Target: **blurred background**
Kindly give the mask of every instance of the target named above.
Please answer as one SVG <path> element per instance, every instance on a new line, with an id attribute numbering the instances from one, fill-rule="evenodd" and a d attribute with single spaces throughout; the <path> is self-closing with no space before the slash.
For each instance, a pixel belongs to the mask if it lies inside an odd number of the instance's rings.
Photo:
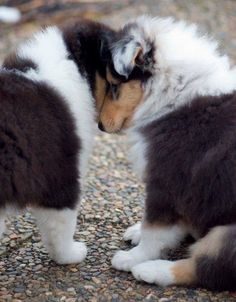
<path id="1" fill-rule="evenodd" d="M 0 59 L 21 40 L 43 25 L 58 24 L 81 17 L 102 21 L 114 27 L 121 25 L 131 18 L 143 13 L 147 14 L 165 16 L 173 16 L 179 19 L 185 19 L 199 24 L 202 29 L 216 36 L 222 43 L 224 49 L 236 60 L 236 0 L 122 0 L 118 1 L 114 0 L 42 0 L 0 0 Z M 5 7 L 13 8 L 13 11 L 6 11 Z"/>

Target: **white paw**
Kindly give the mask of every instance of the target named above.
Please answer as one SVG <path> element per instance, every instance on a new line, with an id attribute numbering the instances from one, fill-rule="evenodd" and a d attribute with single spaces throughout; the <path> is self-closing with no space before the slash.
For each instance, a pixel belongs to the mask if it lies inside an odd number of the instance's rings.
<path id="1" fill-rule="evenodd" d="M 141 222 L 137 223 L 127 229 L 126 232 L 125 232 L 123 237 L 125 241 L 131 241 L 132 244 L 136 245 L 140 242 L 141 236 L 141 223 L 139 223 Z"/>
<path id="2" fill-rule="evenodd" d="M 56 255 L 54 260 L 59 264 L 65 264 L 78 263 L 83 261 L 86 257 L 87 253 L 87 249 L 85 244 L 81 242 L 73 242 L 71 246 L 63 253 Z"/>
<path id="3" fill-rule="evenodd" d="M 127 271 L 131 271 L 131 268 L 137 264 L 142 262 L 146 260 L 147 259 L 143 259 L 142 255 L 139 251 L 138 247 L 136 247 L 128 251 L 118 251 L 114 256 L 112 260 L 112 265 L 115 269 L 120 270 Z"/>
<path id="4" fill-rule="evenodd" d="M 156 260 L 154 261 L 147 261 L 137 265 L 132 268 L 132 273 L 135 278 L 135 279 L 149 283 L 153 283 L 157 284 L 161 286 L 167 286 L 173 284 L 174 284 L 174 276 L 171 270 L 174 264 L 174 262 L 165 260 Z"/>

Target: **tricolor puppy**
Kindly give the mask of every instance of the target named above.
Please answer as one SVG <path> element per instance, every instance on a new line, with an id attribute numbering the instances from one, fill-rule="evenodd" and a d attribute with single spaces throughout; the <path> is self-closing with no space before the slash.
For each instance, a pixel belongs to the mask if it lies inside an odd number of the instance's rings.
<path id="1" fill-rule="evenodd" d="M 116 33 L 103 25 L 87 21 L 82 21 L 62 29 L 55 27 L 48 27 L 34 35 L 31 39 L 19 47 L 16 52 L 5 60 L 0 71 L 0 102 L 1 106 L 0 125 L 0 235 L 4 231 L 4 218 L 13 209 L 19 210 L 30 207 L 37 221 L 45 245 L 51 257 L 59 263 L 64 264 L 82 261 L 86 255 L 86 247 L 83 243 L 74 241 L 73 237 L 76 225 L 77 211 L 88 159 L 92 144 L 96 115 L 95 107 L 99 108 L 106 92 L 106 79 L 107 62 L 110 57 L 108 43 Z"/>
<path id="2" fill-rule="evenodd" d="M 111 46 L 115 71 L 128 80 L 138 72 L 143 72 L 143 79 L 135 83 L 128 95 L 124 95 L 126 83 L 115 83 L 116 97 L 112 98 L 110 94 L 105 100 L 100 115 L 100 127 L 109 132 L 117 132 L 127 127 L 131 145 L 131 158 L 138 173 L 146 182 L 146 200 L 144 217 L 142 223 L 129 228 L 125 234 L 125 239 L 129 239 L 138 245 L 128 251 L 119 251 L 112 260 L 113 266 L 120 270 L 131 271 L 136 279 L 165 286 L 174 284 L 181 285 L 198 285 L 214 290 L 236 290 L 236 91 L 236 69 L 231 67 L 228 58 L 219 54 L 215 42 L 199 35 L 195 26 L 188 26 L 183 22 L 175 22 L 171 19 L 140 17 L 135 22 L 127 24 L 119 34 L 119 40 Z M 176 261 L 159 260 L 164 250 L 175 248 L 189 232 L 198 241 L 191 247 L 189 258 Z"/>

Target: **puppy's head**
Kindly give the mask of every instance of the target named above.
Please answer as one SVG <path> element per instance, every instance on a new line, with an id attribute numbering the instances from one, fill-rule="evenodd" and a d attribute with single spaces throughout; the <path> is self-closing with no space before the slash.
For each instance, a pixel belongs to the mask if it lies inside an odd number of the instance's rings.
<path id="1" fill-rule="evenodd" d="M 108 66 L 107 73 L 107 85 L 106 94 L 100 110 L 99 122 L 99 126 L 100 130 L 105 131 L 111 133 L 116 133 L 130 126 L 135 109 L 142 100 L 143 97 L 143 93 L 141 81 L 137 79 L 132 79 L 128 81 L 123 81 L 119 78 L 112 75 Z"/>
<path id="2" fill-rule="evenodd" d="M 132 119 L 136 109 L 143 101 L 144 88 L 146 82 L 152 75 L 155 61 L 154 56 L 154 45 L 151 39 L 147 38 L 147 37 L 137 23 L 131 23 L 126 26 L 117 34 L 116 39 L 110 46 L 111 56 L 111 60 L 107 63 L 106 76 L 107 83 L 106 86 L 106 92 L 102 103 L 99 108 L 100 113 L 99 122 L 99 128 L 104 131 L 111 133 L 118 132 L 129 127 L 132 123 Z"/>

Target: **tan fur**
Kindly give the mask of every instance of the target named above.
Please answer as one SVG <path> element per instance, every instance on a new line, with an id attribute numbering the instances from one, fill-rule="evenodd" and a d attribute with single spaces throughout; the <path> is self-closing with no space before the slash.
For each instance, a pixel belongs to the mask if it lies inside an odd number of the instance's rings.
<path id="1" fill-rule="evenodd" d="M 146 221 L 145 220 L 142 224 L 142 228 L 147 229 L 160 229 L 165 228 L 171 226 L 168 224 L 158 222 L 150 223 Z"/>
<path id="2" fill-rule="evenodd" d="M 108 82 L 114 84 L 119 84 L 120 81 L 114 77 L 112 75 L 109 69 L 110 68 L 107 68 L 106 73 L 106 77 Z"/>
<path id="3" fill-rule="evenodd" d="M 223 238 L 227 230 L 227 227 L 221 226 L 220 227 L 216 227 L 211 230 L 206 236 L 191 246 L 191 251 L 192 257 L 196 258 L 202 256 L 200 255 L 204 255 L 208 256 L 215 257 L 217 256 L 223 244 Z"/>
<path id="4" fill-rule="evenodd" d="M 137 64 L 138 66 L 138 60 L 141 58 L 142 54 L 143 51 L 141 47 L 138 47 L 135 52 L 133 57 L 132 64 L 133 66 Z"/>
<path id="5" fill-rule="evenodd" d="M 105 98 L 106 90 L 106 80 L 101 77 L 98 73 L 96 73 L 95 82 L 95 88 L 94 95 L 96 103 L 96 106 L 97 112 L 100 112 L 101 109 Z"/>
<path id="6" fill-rule="evenodd" d="M 107 94 L 103 103 L 100 115 L 100 120 L 104 127 L 107 132 L 112 133 L 119 132 L 120 130 L 128 128 L 131 122 L 134 113 L 136 108 L 143 98 L 143 92 L 140 81 L 132 80 L 126 83 L 120 83 L 118 86 L 118 97 L 115 101 L 112 98 L 111 92 Z"/>
<path id="7" fill-rule="evenodd" d="M 218 254 L 223 244 L 223 239 L 227 229 L 226 227 L 216 227 L 210 231 L 210 233 L 191 246 L 191 258 L 176 261 L 174 267 L 172 268 L 172 272 L 175 279 L 175 284 L 178 285 L 184 284 L 187 285 L 194 284 L 197 279 L 196 274 L 196 265 L 197 259 L 202 256 L 217 257 Z"/>
<path id="8" fill-rule="evenodd" d="M 185 259 L 176 261 L 174 267 L 172 268 L 172 272 L 175 279 L 175 284 L 177 285 L 181 285 L 183 284 L 188 285 L 193 284 L 196 280 L 196 271 L 195 262 L 193 259 L 189 258 L 190 259 Z"/>

